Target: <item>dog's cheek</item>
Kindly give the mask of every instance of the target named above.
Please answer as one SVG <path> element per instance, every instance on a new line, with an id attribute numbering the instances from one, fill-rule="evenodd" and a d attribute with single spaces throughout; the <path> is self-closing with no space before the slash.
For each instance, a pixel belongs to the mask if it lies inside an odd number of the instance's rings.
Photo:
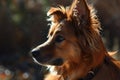
<path id="1" fill-rule="evenodd" d="M 73 41 L 74 42 L 70 41 L 65 41 L 64 44 L 61 45 L 63 46 L 56 48 L 55 52 L 56 56 L 58 56 L 66 60 L 67 58 L 67 60 L 75 58 L 73 59 L 75 59 L 79 58 L 80 60 L 80 57 L 81 53 L 80 55 L 81 51 L 78 45 L 78 44 Z"/>
<path id="2" fill-rule="evenodd" d="M 77 42 L 73 41 L 74 42 L 70 42 L 72 43 L 68 45 L 69 47 L 69 53 L 67 53 L 69 57 L 68 59 L 73 62 L 73 63 L 78 64 L 83 62 L 82 57 L 82 52 L 80 47 Z"/>

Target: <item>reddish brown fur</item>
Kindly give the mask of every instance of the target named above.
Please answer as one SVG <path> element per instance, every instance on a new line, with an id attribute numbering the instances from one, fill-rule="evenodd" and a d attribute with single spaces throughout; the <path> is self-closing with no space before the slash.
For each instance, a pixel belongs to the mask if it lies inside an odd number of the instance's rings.
<path id="1" fill-rule="evenodd" d="M 120 78 L 120 63 L 109 56 L 109 55 L 105 48 L 100 35 L 99 32 L 100 28 L 100 24 L 94 11 L 90 6 L 86 4 L 85 0 L 75 0 L 71 6 L 70 8 L 58 7 L 60 8 L 51 8 L 48 12 L 48 16 L 51 16 L 49 20 L 51 21 L 51 27 L 48 35 L 48 39 L 46 42 L 34 49 L 33 48 L 33 52 L 35 51 L 39 51 L 40 54 L 38 56 L 36 60 L 38 60 L 39 63 L 46 66 L 49 66 L 50 70 L 50 74 L 47 75 L 45 79 L 46 80 L 77 80 L 81 78 L 83 78 L 87 75 L 89 71 L 98 67 L 101 66 L 99 72 L 94 76 L 92 80 L 119 80 Z M 52 64 L 56 58 L 57 59 L 59 58 L 63 60 L 63 63 L 60 65 L 56 65 Z M 58 36 L 62 36 L 64 39 L 63 41 L 57 42 L 56 41 L 56 40 Z M 77 13 L 73 10 L 77 10 Z M 80 1 L 79 3 L 77 2 Z"/>

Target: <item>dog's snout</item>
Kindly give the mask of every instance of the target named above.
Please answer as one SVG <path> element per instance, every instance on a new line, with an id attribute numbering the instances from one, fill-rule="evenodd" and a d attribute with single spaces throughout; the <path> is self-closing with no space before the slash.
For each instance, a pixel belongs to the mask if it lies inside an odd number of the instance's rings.
<path id="1" fill-rule="evenodd" d="M 39 50 L 32 50 L 31 53 L 33 57 L 38 57 L 40 53 Z"/>

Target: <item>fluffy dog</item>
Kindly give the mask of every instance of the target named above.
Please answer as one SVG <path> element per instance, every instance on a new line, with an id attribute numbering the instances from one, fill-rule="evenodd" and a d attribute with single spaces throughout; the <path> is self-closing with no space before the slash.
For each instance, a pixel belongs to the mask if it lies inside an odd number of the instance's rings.
<path id="1" fill-rule="evenodd" d="M 49 29 L 48 39 L 46 42 L 38 46 L 32 50 L 33 59 L 39 64 L 48 67 L 50 72 L 49 74 L 45 76 L 45 80 L 120 80 L 120 63 L 109 55 L 104 45 L 100 35 L 100 29 L 101 29 L 99 21 L 96 15 L 95 16 L 95 11 L 91 6 L 87 4 L 85 0 L 74 0 L 71 6 L 66 8 L 61 6 L 57 7 L 53 7 L 48 11 L 47 15 L 50 16 L 49 21 L 51 21 L 50 30 Z"/>

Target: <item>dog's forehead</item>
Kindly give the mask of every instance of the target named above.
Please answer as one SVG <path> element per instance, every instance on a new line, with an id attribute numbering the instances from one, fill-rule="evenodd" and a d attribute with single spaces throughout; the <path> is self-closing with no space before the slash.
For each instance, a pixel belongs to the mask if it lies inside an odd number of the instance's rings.
<path id="1" fill-rule="evenodd" d="M 57 32 L 57 31 L 66 31 L 66 30 L 69 30 L 70 27 L 71 26 L 70 24 L 72 23 L 68 20 L 66 19 L 61 20 L 60 22 L 57 23 L 55 23 L 53 25 L 51 25 L 49 33 L 50 35 L 53 34 L 54 32 Z M 66 27 L 69 27 L 69 28 Z M 66 28 L 67 28 L 67 29 Z"/>
<path id="2" fill-rule="evenodd" d="M 59 26 L 58 27 L 62 26 L 63 27 L 70 25 L 67 23 L 71 23 L 66 19 L 65 19 L 63 20 L 59 23 L 58 22 Z"/>

